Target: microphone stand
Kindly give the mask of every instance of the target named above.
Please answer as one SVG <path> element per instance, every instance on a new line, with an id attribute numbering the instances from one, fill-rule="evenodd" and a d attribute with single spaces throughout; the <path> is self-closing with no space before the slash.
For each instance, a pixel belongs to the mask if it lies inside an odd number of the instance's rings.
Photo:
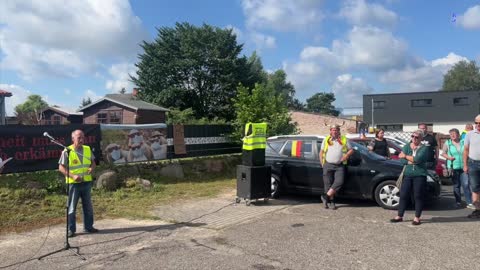
<path id="1" fill-rule="evenodd" d="M 83 260 L 86 260 L 86 258 L 79 254 L 79 247 L 73 247 L 69 244 L 68 229 L 68 212 L 70 200 L 70 184 L 68 180 L 67 181 L 66 180 L 67 184 L 66 190 L 67 200 L 65 210 L 66 223 L 65 240 L 65 246 L 62 248 L 57 250 L 38 257 L 38 260 L 42 260 L 44 258 L 57 253 L 67 250 L 71 252 L 75 255 L 79 257 Z M 53 138 L 50 138 L 50 141 L 55 144 L 65 149 L 67 159 L 66 168 L 67 177 L 68 179 L 69 171 L 69 161 L 70 149 Z"/>

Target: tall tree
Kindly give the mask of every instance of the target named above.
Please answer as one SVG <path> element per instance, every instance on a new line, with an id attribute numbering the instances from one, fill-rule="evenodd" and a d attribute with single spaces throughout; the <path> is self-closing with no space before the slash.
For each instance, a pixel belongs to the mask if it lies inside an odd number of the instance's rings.
<path id="1" fill-rule="evenodd" d="M 325 114 L 330 115 L 337 116 L 339 115 L 339 111 L 335 110 L 334 106 L 331 104 L 336 100 L 333 93 L 317 93 L 312 96 L 306 100 L 306 105 L 307 111 Z"/>
<path id="2" fill-rule="evenodd" d="M 241 137 L 241 132 L 246 123 L 251 122 L 266 122 L 268 125 L 267 132 L 269 136 L 284 134 L 293 134 L 297 131 L 295 123 L 291 123 L 291 119 L 283 96 L 275 93 L 273 85 L 269 84 L 256 84 L 254 89 L 249 89 L 243 86 L 239 86 L 237 89 L 238 96 L 234 99 L 235 101 L 234 106 L 236 110 L 236 118 L 234 124 L 237 137 Z"/>
<path id="3" fill-rule="evenodd" d="M 268 83 L 272 85 L 277 95 L 282 95 L 284 100 L 287 107 L 292 109 L 299 105 L 297 104 L 296 104 L 295 97 L 294 99 L 295 93 L 295 89 L 293 85 L 289 82 L 287 82 L 286 73 L 281 69 L 275 71 L 275 72 L 268 75 Z"/>
<path id="4" fill-rule="evenodd" d="M 80 108 L 81 108 L 88 105 L 92 103 L 92 101 L 90 97 L 86 97 L 88 98 L 82 98 L 82 100 Z"/>
<path id="5" fill-rule="evenodd" d="M 449 91 L 472 90 L 480 90 L 480 73 L 479 68 L 474 61 L 466 62 L 468 61 L 460 61 L 451 69 L 444 76 L 442 91 Z"/>
<path id="6" fill-rule="evenodd" d="M 29 125 L 36 125 L 40 124 L 42 118 L 41 111 L 48 107 L 48 104 L 44 101 L 40 95 L 30 95 L 25 102 L 16 106 L 14 110 L 19 123 Z"/>
<path id="7" fill-rule="evenodd" d="M 243 46 L 237 43 L 236 38 L 231 29 L 223 29 L 205 24 L 199 28 L 188 23 L 177 23 L 174 28 L 166 27 L 159 28 L 157 38 L 151 43 L 144 41 L 141 46 L 144 51 L 139 57 L 139 61 L 136 65 L 138 69 L 135 77 L 131 77 L 132 81 L 139 87 L 139 94 L 142 99 L 165 107 L 176 108 L 183 110 L 191 108 L 198 118 L 206 117 L 211 119 L 216 116 L 229 120 L 233 119 L 235 114 L 232 104 L 232 99 L 236 94 L 235 90 L 239 83 L 247 85 L 252 84 L 248 79 L 253 69 L 252 65 L 246 57 L 239 57 Z"/>

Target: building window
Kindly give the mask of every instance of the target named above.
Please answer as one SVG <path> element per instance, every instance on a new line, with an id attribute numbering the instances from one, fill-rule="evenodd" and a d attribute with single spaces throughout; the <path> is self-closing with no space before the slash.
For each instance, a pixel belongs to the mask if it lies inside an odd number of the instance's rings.
<path id="1" fill-rule="evenodd" d="M 110 118 L 109 119 L 109 123 L 112 124 L 121 124 L 121 111 L 111 111 L 109 114 Z"/>
<path id="2" fill-rule="evenodd" d="M 97 123 L 100 124 L 106 124 L 108 121 L 108 114 L 106 113 L 98 113 L 97 116 Z"/>
<path id="3" fill-rule="evenodd" d="M 54 115 L 52 118 L 52 124 L 55 125 L 60 125 L 61 123 L 61 116 L 57 115 Z"/>
<path id="4" fill-rule="evenodd" d="M 387 102 L 383 101 L 373 101 L 374 110 L 375 109 L 381 109 L 385 108 L 385 103 Z"/>
<path id="5" fill-rule="evenodd" d="M 403 125 L 401 124 L 393 124 L 389 125 L 377 125 L 377 129 L 382 129 L 386 131 L 403 131 Z"/>
<path id="6" fill-rule="evenodd" d="M 459 106 L 468 105 L 468 98 L 466 97 L 457 97 L 453 99 L 453 103 L 455 106 Z"/>
<path id="7" fill-rule="evenodd" d="M 415 100 L 411 100 L 411 107 L 431 107 L 433 103 L 432 104 L 432 99 L 417 99 Z"/>

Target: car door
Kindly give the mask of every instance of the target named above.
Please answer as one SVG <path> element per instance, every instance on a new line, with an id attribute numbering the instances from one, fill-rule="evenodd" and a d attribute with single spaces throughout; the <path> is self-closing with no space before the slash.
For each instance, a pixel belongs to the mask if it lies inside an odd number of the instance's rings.
<path id="1" fill-rule="evenodd" d="M 314 173 L 311 168 L 315 161 L 315 156 L 314 149 L 312 145 L 312 140 L 300 139 L 293 139 L 288 141 L 285 145 L 282 150 L 282 155 L 287 156 L 286 160 L 284 167 L 284 172 L 289 186 L 293 186 L 297 188 L 310 188 L 311 182 L 311 177 Z"/>
<path id="2" fill-rule="evenodd" d="M 354 153 L 350 158 L 347 164 L 347 171 L 346 176 L 344 182 L 343 189 L 340 194 L 350 197 L 362 197 L 362 192 L 365 188 L 364 185 L 370 181 L 375 174 L 375 172 L 371 170 L 366 161 L 362 152 L 353 144 Z"/>

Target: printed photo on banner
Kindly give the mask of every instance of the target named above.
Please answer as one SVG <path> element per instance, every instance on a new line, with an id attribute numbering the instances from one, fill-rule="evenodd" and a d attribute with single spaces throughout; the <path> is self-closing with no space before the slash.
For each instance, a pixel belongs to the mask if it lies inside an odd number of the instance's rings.
<path id="1" fill-rule="evenodd" d="M 166 128 L 152 129 L 130 128 L 125 128 L 123 129 L 112 129 L 102 130 L 102 147 L 105 159 L 106 162 L 112 164 L 122 164 L 130 162 L 140 162 L 145 161 L 167 159 L 167 149 Z"/>

